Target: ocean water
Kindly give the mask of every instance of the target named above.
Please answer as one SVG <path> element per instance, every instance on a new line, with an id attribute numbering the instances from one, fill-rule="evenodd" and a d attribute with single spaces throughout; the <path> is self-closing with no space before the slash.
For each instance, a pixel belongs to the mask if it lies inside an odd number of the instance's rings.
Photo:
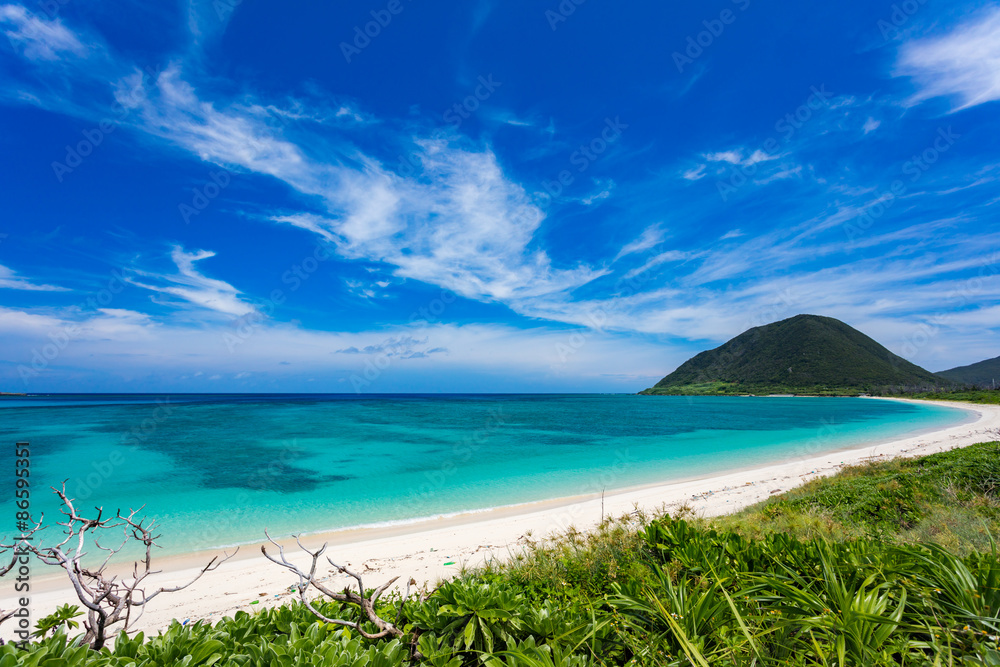
<path id="1" fill-rule="evenodd" d="M 58 503 L 48 487 L 63 483 L 80 510 L 101 506 L 107 512 L 144 506 L 143 513 L 159 522 L 164 553 L 180 553 L 259 540 L 265 528 L 274 535 L 391 523 L 685 478 L 804 457 L 968 420 L 969 413 L 958 409 L 875 400 L 841 398 L 650 397 L 627 395 L 277 395 L 71 396 L 0 398 L 0 468 L 9 471 L 9 492 L 0 497 L 1 535 L 13 534 L 14 441 L 31 442 L 32 512 L 44 511 L 48 522 L 58 515 Z"/>

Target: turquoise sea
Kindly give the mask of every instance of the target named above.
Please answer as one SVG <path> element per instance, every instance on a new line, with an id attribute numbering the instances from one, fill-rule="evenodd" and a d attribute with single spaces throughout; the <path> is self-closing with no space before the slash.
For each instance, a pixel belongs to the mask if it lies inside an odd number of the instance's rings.
<path id="1" fill-rule="evenodd" d="M 32 510 L 55 518 L 58 508 L 48 487 L 64 481 L 80 508 L 104 507 L 106 511 L 145 505 L 144 513 L 160 522 L 164 553 L 178 553 L 258 540 L 266 527 L 274 535 L 397 522 L 685 478 L 802 457 L 966 421 L 970 413 L 958 409 L 866 399 L 832 398 L 650 397 L 628 395 L 125 395 L 57 395 L 0 399 L 1 467 L 8 472 L 10 492 L 2 496 L 3 535 L 13 533 L 14 441 L 31 442 Z"/>

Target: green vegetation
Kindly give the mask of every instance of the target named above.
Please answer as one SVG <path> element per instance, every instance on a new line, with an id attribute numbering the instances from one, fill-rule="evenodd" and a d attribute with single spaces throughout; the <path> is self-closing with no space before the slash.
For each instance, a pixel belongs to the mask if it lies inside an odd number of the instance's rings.
<path id="1" fill-rule="evenodd" d="M 636 514 L 605 522 L 597 532 L 584 534 L 571 530 L 554 543 L 532 544 L 508 561 L 445 583 L 424 600 L 387 599 L 378 603 L 382 617 L 397 618 L 406 631 L 404 639 L 367 640 L 343 627 L 319 622 L 300 604 L 184 627 L 176 623 L 159 638 L 119 638 L 114 651 L 74 648 L 64 633 L 68 612 L 44 621 L 53 635 L 32 644 L 28 652 L 0 646 L 0 665 L 188 665 L 316 665 L 374 667 L 408 664 L 454 667 L 641 665 L 1000 665 L 1000 555 L 991 540 L 1000 520 L 1000 443 L 994 442 L 917 459 L 860 466 L 773 499 L 737 515 L 708 521 L 683 518 L 688 512 L 651 518 Z M 318 604 L 329 617 L 350 618 L 357 608 L 330 602 Z"/>
<path id="2" fill-rule="evenodd" d="M 991 550 L 993 537 L 1000 534 L 1000 443 L 993 442 L 914 459 L 898 459 L 848 468 L 833 477 L 819 479 L 738 513 L 714 520 L 713 527 L 736 532 L 749 537 L 760 537 L 768 533 L 781 532 L 803 539 L 819 538 L 840 541 L 851 539 L 875 540 L 892 544 L 935 543 L 961 554 Z"/>
<path id="3" fill-rule="evenodd" d="M 951 381 L 935 375 L 895 355 L 874 340 L 836 319 L 811 315 L 799 315 L 788 319 L 748 330 L 720 347 L 696 355 L 642 394 L 758 394 L 855 395 L 862 393 L 882 393 L 903 391 L 934 390 L 952 385 Z"/>
<path id="4" fill-rule="evenodd" d="M 974 386 L 995 388 L 997 380 L 1000 380 L 1000 357 L 982 361 L 977 363 L 940 372 L 937 375 L 957 383 Z"/>
<path id="5" fill-rule="evenodd" d="M 951 391 L 921 392 L 908 395 L 905 397 L 912 398 L 934 400 L 946 400 L 985 404 L 1000 404 L 1000 390 L 981 390 L 959 389 Z"/>

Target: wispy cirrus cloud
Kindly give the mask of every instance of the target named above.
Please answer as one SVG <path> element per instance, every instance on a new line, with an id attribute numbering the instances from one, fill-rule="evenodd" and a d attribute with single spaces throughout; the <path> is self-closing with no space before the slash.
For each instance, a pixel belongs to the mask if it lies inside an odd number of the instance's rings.
<path id="1" fill-rule="evenodd" d="M 59 292 L 64 291 L 71 291 L 64 287 L 38 283 L 18 275 L 15 271 L 3 265 L 0 265 L 0 289 L 8 289 L 30 291 Z"/>
<path id="2" fill-rule="evenodd" d="M 660 223 L 656 223 L 646 228 L 639 237 L 625 245 L 617 254 L 614 261 L 617 261 L 622 258 L 627 256 L 646 251 L 660 244 L 665 240 L 667 233 L 667 229 Z"/>
<path id="3" fill-rule="evenodd" d="M 464 297 L 502 302 L 515 307 L 521 299 L 567 292 L 598 277 L 603 272 L 588 267 L 556 268 L 543 250 L 532 247 L 534 236 L 545 216 L 521 186 L 506 178 L 495 154 L 488 149 L 474 151 L 456 147 L 447 139 L 420 140 L 420 179 L 405 179 L 374 163 L 346 177 L 344 186 L 327 196 L 335 216 L 306 219 L 305 224 L 333 238 L 343 257 L 382 262 L 392 266 L 395 275 L 440 286 Z"/>
<path id="4" fill-rule="evenodd" d="M 58 19 L 50 20 L 41 19 L 20 5 L 9 4 L 0 6 L 0 25 L 6 26 L 4 32 L 13 45 L 19 48 L 26 59 L 37 61 L 54 61 L 66 54 L 81 56 L 86 54 L 87 49 L 81 40 Z"/>
<path id="5" fill-rule="evenodd" d="M 177 268 L 176 274 L 156 273 L 135 269 L 127 279 L 130 283 L 148 290 L 180 299 L 182 304 L 186 304 L 212 312 L 237 317 L 245 315 L 255 310 L 253 305 L 241 297 L 241 293 L 233 286 L 224 281 L 207 277 L 196 268 L 195 263 L 215 256 L 215 252 L 202 250 L 189 253 L 179 246 L 174 246 L 170 256 Z"/>
<path id="6" fill-rule="evenodd" d="M 783 156 L 779 154 L 771 154 L 759 149 L 753 150 L 744 158 L 745 149 L 733 149 L 729 150 L 704 154 L 704 159 L 710 163 L 716 163 L 721 162 L 739 166 L 748 167 L 760 163 L 778 159 Z"/>
<path id="7" fill-rule="evenodd" d="M 173 62 L 151 79 L 124 61 L 102 71 L 79 71 L 79 78 L 97 86 L 110 77 L 119 103 L 129 110 L 127 123 L 134 129 L 189 151 L 200 159 L 232 169 L 278 179 L 317 204 L 314 208 L 274 213 L 273 221 L 298 226 L 333 242 L 342 258 L 384 263 L 396 276 L 422 281 L 473 299 L 501 302 L 517 310 L 520 300 L 568 292 L 601 276 L 605 271 L 585 266 L 557 267 L 533 238 L 545 216 L 522 186 L 507 177 L 495 153 L 488 147 L 472 148 L 462 138 L 437 131 L 407 139 L 416 173 L 401 174 L 357 148 L 339 128 L 327 128 L 321 124 L 289 131 L 269 125 L 260 110 L 279 107 L 247 96 L 227 103 L 203 99 L 186 76 L 182 63 Z M 231 311 L 238 306 L 216 294 L 216 302 Z M 65 99 L 60 107 L 72 114 L 77 105 Z M 365 123 L 354 129 L 363 133 Z"/>
<path id="8" fill-rule="evenodd" d="M 682 177 L 687 180 L 692 181 L 700 180 L 702 178 L 706 176 L 706 165 L 700 164 L 695 167 L 682 171 Z"/>
<path id="9" fill-rule="evenodd" d="M 895 72 L 899 76 L 911 76 L 919 87 L 911 99 L 912 104 L 936 97 L 955 97 L 959 102 L 957 110 L 1000 99 L 1000 7 L 993 6 L 975 14 L 943 35 L 914 40 L 904 44 L 900 50 Z"/>
<path id="10" fill-rule="evenodd" d="M 677 250 L 669 250 L 655 255 L 649 259 L 643 264 L 628 271 L 623 277 L 624 280 L 628 280 L 651 270 L 664 264 L 683 261 L 691 258 L 695 253 Z"/>

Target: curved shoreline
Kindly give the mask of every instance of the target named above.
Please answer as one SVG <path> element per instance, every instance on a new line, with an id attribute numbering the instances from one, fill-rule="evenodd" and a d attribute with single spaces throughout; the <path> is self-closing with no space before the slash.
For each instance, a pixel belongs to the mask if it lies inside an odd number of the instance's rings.
<path id="1" fill-rule="evenodd" d="M 368 576 L 367 585 L 379 584 L 394 576 L 430 583 L 457 573 L 461 565 L 477 566 L 491 559 L 502 559 L 524 547 L 528 535 L 533 541 L 573 527 L 584 531 L 595 527 L 603 516 L 618 516 L 639 507 L 649 510 L 690 505 L 699 515 L 712 516 L 736 511 L 815 478 L 836 473 L 842 467 L 878 457 L 919 456 L 1000 438 L 1000 406 L 934 401 L 916 401 L 967 410 L 974 414 L 968 422 L 941 429 L 817 454 L 808 451 L 792 460 L 678 480 L 617 490 L 604 496 L 590 494 L 491 509 L 459 513 L 445 517 L 389 526 L 367 527 L 304 535 L 305 544 L 314 545 L 330 542 L 335 559 Z M 172 595 L 147 612 L 138 628 L 153 633 L 167 626 L 171 619 L 217 619 L 241 609 L 248 611 L 289 601 L 288 588 L 294 584 L 286 571 L 264 560 L 257 544 L 242 547 L 240 554 L 184 591 Z M 38 619 L 54 607 L 74 599 L 63 578 L 57 576 L 34 579 L 31 614 Z M 161 558 L 156 566 L 170 572 L 157 576 L 156 585 L 176 585 L 188 578 L 211 557 L 201 553 Z M 0 608 L 14 600 L 6 590 Z"/>
<path id="2" fill-rule="evenodd" d="M 571 505 L 601 498 L 601 493 L 590 492 L 481 508 L 469 508 L 435 515 L 310 531 L 302 531 L 299 535 L 310 540 L 322 540 L 337 544 L 340 536 L 374 535 L 383 536 L 416 533 L 428 528 L 436 528 L 453 523 L 460 525 L 500 516 L 512 516 Z M 970 408 L 973 404 L 933 401 L 926 401 L 880 397 L 865 397 L 877 400 L 893 400 L 919 404 L 932 403 L 966 412 L 967 420 L 944 427 L 929 427 L 913 429 L 896 435 L 867 440 L 861 445 L 854 443 L 826 450 L 816 456 L 833 455 L 861 448 L 874 448 L 881 445 L 976 423 L 982 416 L 980 412 Z M 807 457 L 790 458 L 761 462 L 658 481 L 635 484 L 609 489 L 604 499 L 684 484 L 713 479 L 721 475 L 739 474 L 800 460 Z M 251 547 L 257 552 L 261 541 L 250 541 L 242 543 L 218 546 L 187 553 L 165 555 L 162 560 L 181 559 L 210 558 L 221 550 Z M 281 536 L 277 541 L 284 544 L 295 544 L 291 536 Z M 830 398 L 826 397 L 797 396 L 795 398 Z M 817 437 L 803 442 L 805 447 Z M 247 558 L 242 552 L 237 558 Z M 594 472 L 604 472 L 606 468 Z"/>

